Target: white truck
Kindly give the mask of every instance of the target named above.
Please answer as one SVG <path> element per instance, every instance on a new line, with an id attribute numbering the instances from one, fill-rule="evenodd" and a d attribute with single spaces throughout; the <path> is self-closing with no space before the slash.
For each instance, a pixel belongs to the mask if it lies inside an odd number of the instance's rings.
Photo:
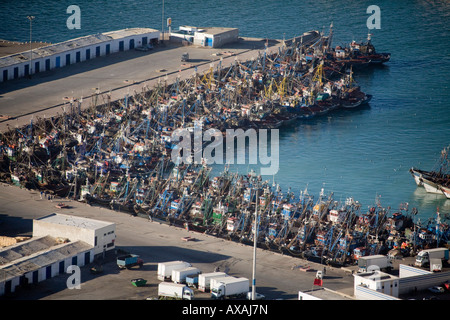
<path id="1" fill-rule="evenodd" d="M 245 299 L 249 291 L 249 279 L 245 278 L 239 278 L 228 276 L 230 277 L 214 278 L 211 281 L 211 297 L 214 299 L 225 299 L 240 298 Z"/>
<path id="2" fill-rule="evenodd" d="M 370 256 L 365 256 L 359 257 L 358 262 L 358 273 L 362 273 L 375 270 L 384 270 L 388 271 L 392 269 L 393 268 L 393 264 L 391 259 L 387 256 L 383 255 L 372 255 Z"/>
<path id="3" fill-rule="evenodd" d="M 449 249 L 445 248 L 435 248 L 433 249 L 429 249 L 420 251 L 416 257 L 415 264 L 415 266 L 421 267 L 425 267 L 430 265 L 431 258 L 432 259 L 439 259 L 444 263 L 448 261 L 449 257 Z"/>
<path id="4" fill-rule="evenodd" d="M 187 267 L 189 268 L 177 269 L 172 270 L 171 280 L 175 283 L 185 283 L 186 281 L 186 277 L 188 276 L 192 276 L 200 274 L 201 272 L 198 268 L 192 267 Z"/>
<path id="5" fill-rule="evenodd" d="M 158 297 L 161 299 L 166 299 L 171 298 L 179 300 L 193 300 L 194 298 L 194 291 L 190 288 L 183 284 L 177 284 L 170 282 L 161 282 L 158 286 Z"/>
<path id="6" fill-rule="evenodd" d="M 222 272 L 212 272 L 210 273 L 200 274 L 198 278 L 198 289 L 199 291 L 206 292 L 210 291 L 211 280 L 215 278 L 223 277 L 227 277 L 228 276 L 226 273 Z"/>
<path id="7" fill-rule="evenodd" d="M 191 267 L 191 264 L 187 262 L 183 261 L 169 261 L 171 262 L 166 262 L 158 263 L 158 265 L 157 278 L 162 281 L 169 280 L 171 280 L 170 279 L 172 275 L 172 271 L 178 269 L 183 269 L 189 267 Z"/>

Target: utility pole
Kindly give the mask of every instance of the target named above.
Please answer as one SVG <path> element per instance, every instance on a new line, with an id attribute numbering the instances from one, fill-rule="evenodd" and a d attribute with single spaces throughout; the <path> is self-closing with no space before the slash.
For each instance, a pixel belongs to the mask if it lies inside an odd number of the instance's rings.
<path id="1" fill-rule="evenodd" d="M 30 22 L 30 62 L 29 75 L 31 78 L 32 72 L 32 22 L 35 18 L 35 16 L 28 15 L 27 18 Z"/>
<path id="2" fill-rule="evenodd" d="M 162 42 L 164 42 L 164 0 L 162 0 Z"/>
<path id="3" fill-rule="evenodd" d="M 252 300 L 256 300 L 256 250 L 257 246 L 258 226 L 258 193 L 259 189 L 258 188 L 258 183 L 256 189 L 255 209 L 255 213 L 254 232 L 254 238 L 253 259 L 253 267 L 252 288 Z"/>

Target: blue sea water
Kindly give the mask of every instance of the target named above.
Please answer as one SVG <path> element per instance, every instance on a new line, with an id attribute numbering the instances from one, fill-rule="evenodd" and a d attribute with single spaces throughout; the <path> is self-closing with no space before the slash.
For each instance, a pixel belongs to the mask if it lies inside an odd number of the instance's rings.
<path id="1" fill-rule="evenodd" d="M 423 221 L 435 215 L 438 206 L 441 213 L 450 213 L 450 201 L 443 196 L 427 194 L 422 188 L 417 188 L 407 169 L 414 166 L 426 170 L 433 169 L 443 148 L 450 144 L 450 92 L 449 88 L 450 60 L 450 3 L 446 1 L 363 1 L 335 0 L 275 1 L 264 0 L 256 1 L 215 1 L 211 0 L 171 1 L 116 0 L 102 1 L 54 1 L 32 0 L 24 1 L 2 0 L 0 4 L 0 39 L 28 41 L 30 36 L 27 15 L 34 15 L 32 40 L 51 42 L 58 42 L 85 35 L 131 27 L 150 27 L 160 30 L 168 17 L 172 17 L 172 28 L 182 25 L 233 27 L 239 28 L 241 36 L 287 39 L 310 30 L 328 31 L 330 24 L 334 25 L 333 45 L 346 44 L 353 40 L 360 41 L 366 38 L 368 31 L 366 23 L 370 15 L 366 11 L 371 4 L 380 7 L 381 29 L 370 30 L 377 51 L 392 53 L 391 61 L 382 67 L 356 72 L 355 78 L 364 92 L 374 95 L 370 106 L 355 110 L 340 110 L 323 117 L 301 122 L 280 130 L 280 170 L 273 179 L 286 191 L 290 188 L 298 194 L 307 187 L 310 194 L 318 194 L 323 187 L 326 192 L 333 192 L 338 201 L 351 196 L 365 207 L 374 205 L 376 196 L 380 196 L 381 204 L 396 209 L 405 202 L 419 210 L 418 218 Z M 65 24 L 70 15 L 66 11 L 67 7 L 74 4 L 81 8 L 81 30 L 69 30 Z M 230 166 L 230 171 L 246 172 L 251 166 Z M 215 172 L 223 170 L 216 166 Z"/>

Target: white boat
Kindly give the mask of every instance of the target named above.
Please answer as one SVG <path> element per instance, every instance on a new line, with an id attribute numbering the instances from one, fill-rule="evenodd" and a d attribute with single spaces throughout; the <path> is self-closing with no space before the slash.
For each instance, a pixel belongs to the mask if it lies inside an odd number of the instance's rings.
<path id="1" fill-rule="evenodd" d="M 425 189 L 428 193 L 441 194 L 443 194 L 443 192 L 440 188 L 439 190 L 439 185 L 433 182 L 432 181 L 422 177 L 421 180 Z"/>
<path id="2" fill-rule="evenodd" d="M 439 188 L 446 197 L 448 199 L 450 199 L 450 187 L 445 186 L 441 185 L 438 186 Z"/>
<path id="3" fill-rule="evenodd" d="M 411 168 L 410 171 L 412 175 L 417 186 L 423 186 L 423 184 L 421 180 L 422 178 L 422 174 L 414 169 L 415 168 Z"/>

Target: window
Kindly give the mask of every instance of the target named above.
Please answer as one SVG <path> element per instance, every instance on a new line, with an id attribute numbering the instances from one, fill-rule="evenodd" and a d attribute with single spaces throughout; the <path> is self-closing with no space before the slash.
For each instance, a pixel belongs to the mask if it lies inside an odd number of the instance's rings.
<path id="1" fill-rule="evenodd" d="M 97 246 L 97 235 L 95 238 L 94 246 Z"/>

